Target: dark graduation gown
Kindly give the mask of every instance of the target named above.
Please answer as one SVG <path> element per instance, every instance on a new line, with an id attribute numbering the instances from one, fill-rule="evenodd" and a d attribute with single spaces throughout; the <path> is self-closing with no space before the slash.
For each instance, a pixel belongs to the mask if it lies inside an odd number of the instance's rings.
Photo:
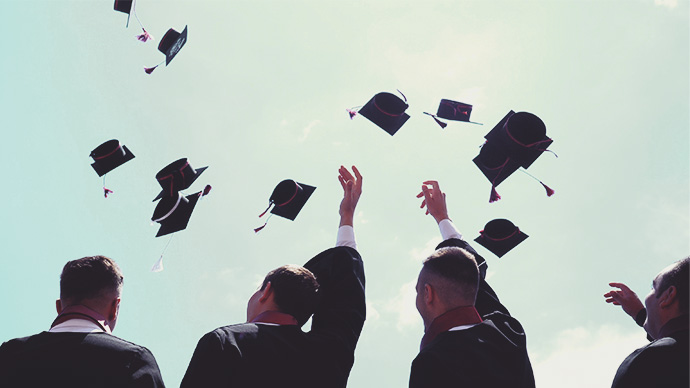
<path id="1" fill-rule="evenodd" d="M 643 347 L 636 350 L 625 359 L 617 371 L 612 384 L 612 388 L 635 388 L 639 387 L 680 388 L 690 388 L 690 366 L 689 323 L 688 316 L 686 315 L 671 320 L 661 329 L 661 338 Z"/>
<path id="2" fill-rule="evenodd" d="M 148 349 L 106 333 L 42 332 L 33 336 L 11 340 L 0 345 L 0 387 L 73 387 L 77 388 L 118 387 L 164 387 L 160 371 L 153 355 Z"/>
<path id="3" fill-rule="evenodd" d="M 486 269 L 485 260 L 479 255 L 463 240 L 450 239 L 441 243 L 437 248 L 455 246 L 463 248 L 475 255 L 480 271 L 480 282 L 475 307 L 484 321 L 468 329 L 441 333 L 422 349 L 412 364 L 409 387 L 413 388 L 430 387 L 438 388 L 447 387 L 480 387 L 484 388 L 497 387 L 505 388 L 514 387 L 535 387 L 533 372 L 526 348 L 526 337 L 521 325 L 499 301 L 497 295 L 485 281 Z"/>
<path id="4" fill-rule="evenodd" d="M 181 384 L 181 388 L 212 387 L 345 387 L 354 361 L 354 351 L 365 320 L 365 280 L 362 260 L 357 251 L 348 247 L 337 247 L 322 252 L 304 265 L 313 272 L 320 285 L 321 300 L 312 318 L 311 331 L 304 333 L 298 325 L 285 325 L 279 326 L 251 323 L 238 324 L 221 327 L 203 336 L 199 341 Z"/>

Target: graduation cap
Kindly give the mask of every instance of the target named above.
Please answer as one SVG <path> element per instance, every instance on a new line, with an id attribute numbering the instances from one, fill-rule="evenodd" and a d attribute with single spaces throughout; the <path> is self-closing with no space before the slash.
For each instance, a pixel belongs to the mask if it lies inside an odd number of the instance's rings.
<path id="1" fill-rule="evenodd" d="M 480 244 L 500 258 L 523 241 L 529 237 L 510 221 L 506 219 L 494 219 L 486 224 L 483 230 L 479 232 L 481 234 L 474 241 Z"/>
<path id="2" fill-rule="evenodd" d="M 207 186 L 205 190 L 186 196 L 179 192 L 174 196 L 163 198 L 157 205 L 152 216 L 151 221 L 160 223 L 160 227 L 156 237 L 158 237 L 186 229 L 194 209 L 199 199 L 210 191 L 210 186 Z"/>
<path id="3" fill-rule="evenodd" d="M 271 209 L 270 213 L 294 221 L 296 217 L 304 206 L 316 188 L 293 180 L 288 179 L 280 182 L 273 191 L 269 199 L 269 205 L 263 213 L 259 217 L 263 216 Z M 256 233 L 265 227 L 268 221 L 262 226 L 255 229 Z"/>
<path id="4" fill-rule="evenodd" d="M 133 0 L 115 0 L 114 5 L 114 10 L 128 14 L 127 25 L 128 26 L 132 8 L 133 4 Z"/>
<path id="5" fill-rule="evenodd" d="M 481 125 L 481 123 L 471 122 L 470 117 L 472 109 L 472 105 L 446 99 L 441 99 L 436 115 L 425 112 L 422 112 L 430 116 L 444 129 L 448 124 L 437 119 L 440 118 L 456 121 L 461 121 Z"/>
<path id="6" fill-rule="evenodd" d="M 187 41 L 187 33 L 188 29 L 186 25 L 181 34 L 172 28 L 168 30 L 159 43 L 158 50 L 166 55 L 165 62 L 167 66 L 178 53 Z M 162 62 L 155 66 L 150 68 L 145 68 L 145 73 L 151 74 L 153 70 L 163 63 Z"/>
<path id="7" fill-rule="evenodd" d="M 515 112 L 511 110 L 485 137 L 489 141 L 499 144 L 505 148 L 507 153 L 519 161 L 522 167 L 528 168 L 554 141 L 546 136 L 546 127 L 543 121 L 534 114 L 526 112 Z"/>
<path id="8" fill-rule="evenodd" d="M 496 187 L 513 173 L 520 168 L 520 164 L 505 153 L 501 147 L 494 143 L 486 142 L 482 147 L 478 156 L 472 160 L 475 164 L 489 181 L 492 185 L 492 189 L 490 202 L 494 202 L 501 198 L 496 191 Z"/>
<path id="9" fill-rule="evenodd" d="M 395 95 L 387 92 L 381 92 L 372 97 L 358 112 L 391 135 L 394 135 L 410 117 L 405 111 L 409 106 L 407 103 Z M 353 116 L 351 111 L 351 117 Z"/>
<path id="10" fill-rule="evenodd" d="M 135 157 L 132 153 L 126 146 L 121 144 L 118 140 L 113 139 L 103 143 L 90 152 L 90 156 L 95 161 L 91 165 L 98 175 L 98 176 L 102 176 L 130 160 Z"/>
<path id="11" fill-rule="evenodd" d="M 181 158 L 171 163 L 159 171 L 156 175 L 156 179 L 163 189 L 156 197 L 153 201 L 166 197 L 174 197 L 176 192 L 189 188 L 193 183 L 208 167 L 203 167 L 196 169 L 192 168 L 187 159 L 188 158 Z"/>

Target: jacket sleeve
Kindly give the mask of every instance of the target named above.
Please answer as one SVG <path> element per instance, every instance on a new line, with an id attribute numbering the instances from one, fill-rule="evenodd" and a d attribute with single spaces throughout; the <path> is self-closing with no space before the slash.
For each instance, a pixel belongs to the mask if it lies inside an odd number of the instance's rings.
<path id="1" fill-rule="evenodd" d="M 203 336 L 198 343 L 188 367 L 179 388 L 214 387 L 227 387 L 230 380 L 231 366 L 236 364 L 227 360 L 233 357 L 238 353 L 231 351 L 224 351 L 223 343 L 215 330 Z"/>
<path id="2" fill-rule="evenodd" d="M 312 333 L 329 336 L 342 343 L 348 353 L 353 354 L 366 317 L 365 292 L 365 279 L 362 259 L 357 251 L 349 247 L 342 246 L 329 249 L 316 256 L 303 266 L 315 274 L 320 286 L 319 291 L 320 295 L 319 302 L 312 319 Z"/>
<path id="3" fill-rule="evenodd" d="M 499 312 L 510 316 L 510 312 L 502 305 L 496 293 L 485 280 L 488 266 L 486 260 L 475 251 L 466 241 L 452 238 L 441 242 L 436 249 L 453 246 L 462 248 L 474 255 L 476 261 L 479 269 L 480 280 L 475 307 L 480 315 L 483 317 L 495 312 Z"/>
<path id="4" fill-rule="evenodd" d="M 131 371 L 131 387 L 152 388 L 164 388 L 164 384 L 162 378 L 160 370 L 152 353 L 147 348 L 142 348 L 135 360 L 134 359 L 130 365 Z"/>

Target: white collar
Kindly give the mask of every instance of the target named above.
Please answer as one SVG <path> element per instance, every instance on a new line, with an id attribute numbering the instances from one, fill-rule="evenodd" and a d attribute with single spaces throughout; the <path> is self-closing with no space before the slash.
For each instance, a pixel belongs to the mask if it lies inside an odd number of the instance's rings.
<path id="1" fill-rule="evenodd" d="M 93 322 L 89 320 L 74 318 L 75 319 L 70 319 L 51 328 L 49 332 L 57 333 L 62 332 L 91 333 L 104 332 L 100 326 Z"/>

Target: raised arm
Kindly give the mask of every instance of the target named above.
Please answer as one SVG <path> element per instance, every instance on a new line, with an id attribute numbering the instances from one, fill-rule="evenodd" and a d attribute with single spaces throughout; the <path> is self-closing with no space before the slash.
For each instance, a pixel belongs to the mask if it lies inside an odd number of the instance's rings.
<path id="1" fill-rule="evenodd" d="M 620 289 L 618 290 L 612 290 L 605 294 L 606 302 L 621 306 L 624 312 L 633 318 L 639 326 L 643 325 L 646 319 L 646 311 L 643 304 L 636 294 L 626 284 L 613 282 L 608 285 Z"/>
<path id="2" fill-rule="evenodd" d="M 420 207 L 423 208 L 426 206 L 426 214 L 431 215 L 437 223 L 444 241 L 438 245 L 436 249 L 445 247 L 454 246 L 462 248 L 473 254 L 478 265 L 480 277 L 480 282 L 475 306 L 480 315 L 484 317 L 486 315 L 497 311 L 509 315 L 508 310 L 500 302 L 495 292 L 488 284 L 485 279 L 486 276 L 487 264 L 484 258 L 480 255 L 466 242 L 449 217 L 446 200 L 446 194 L 442 192 L 437 181 L 430 180 L 423 182 L 421 191 L 416 198 L 424 198 Z"/>

